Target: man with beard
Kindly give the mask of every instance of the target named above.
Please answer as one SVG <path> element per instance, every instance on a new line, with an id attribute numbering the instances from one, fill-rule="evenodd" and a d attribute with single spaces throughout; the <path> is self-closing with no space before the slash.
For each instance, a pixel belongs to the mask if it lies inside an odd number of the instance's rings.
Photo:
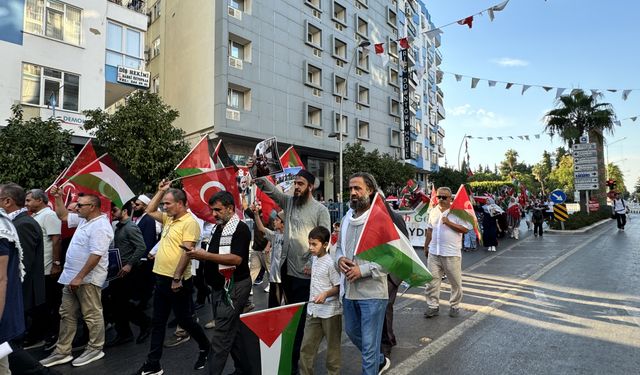
<path id="1" fill-rule="evenodd" d="M 375 179 L 370 173 L 358 172 L 349 177 L 350 209 L 343 218 L 336 250 L 336 257 L 339 271 L 343 273 L 341 280 L 340 295 L 343 305 L 343 311 L 345 331 L 356 347 L 362 352 L 362 374 L 367 375 L 381 374 L 390 367 L 390 360 L 381 353 L 381 345 L 382 333 L 389 296 L 387 280 L 387 274 L 378 264 L 364 260 L 355 257 L 356 243 L 364 227 L 367 217 L 366 212 L 370 209 L 372 198 L 378 189 Z"/>
<path id="2" fill-rule="evenodd" d="M 330 216 L 327 208 L 313 198 L 313 191 L 316 180 L 314 175 L 303 169 L 298 172 L 294 181 L 294 196 L 286 195 L 265 178 L 256 179 L 256 185 L 283 209 L 285 216 L 284 239 L 281 257 L 282 268 L 281 273 L 282 282 L 285 296 L 288 303 L 305 302 L 309 300 L 310 286 L 311 257 L 308 251 L 308 234 L 313 228 L 320 226 L 331 228 Z M 297 373 L 300 348 L 305 323 L 306 311 L 303 312 L 294 344 L 292 363 L 293 373 Z"/>

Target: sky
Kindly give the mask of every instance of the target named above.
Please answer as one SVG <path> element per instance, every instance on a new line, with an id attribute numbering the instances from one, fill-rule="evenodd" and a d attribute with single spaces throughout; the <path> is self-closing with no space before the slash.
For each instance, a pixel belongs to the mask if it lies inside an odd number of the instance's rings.
<path id="1" fill-rule="evenodd" d="M 626 187 L 631 191 L 640 175 L 640 32 L 637 21 L 640 11 L 640 1 L 628 0 L 597 1 L 591 0 L 510 0 L 503 12 L 496 12 L 493 23 L 486 14 L 474 17 L 473 28 L 456 24 L 443 28 L 441 51 L 443 59 L 440 69 L 445 72 L 466 75 L 459 83 L 452 74 L 445 74 L 440 87 L 444 93 L 446 117 L 440 124 L 447 132 L 444 141 L 448 166 L 458 166 L 458 152 L 464 135 L 494 137 L 493 141 L 469 139 L 470 164 L 474 170 L 480 164 L 493 166 L 503 160 L 505 152 L 511 148 L 517 151 L 521 161 L 531 165 L 539 162 L 544 150 L 551 152 L 563 144 L 558 137 L 551 138 L 544 133 L 538 141 L 532 136 L 530 141 L 521 141 L 514 136 L 540 134 L 544 129 L 543 115 L 556 106 L 555 89 L 548 92 L 539 87 L 531 87 L 522 95 L 522 85 L 515 85 L 507 90 L 504 83 L 499 83 L 494 87 L 488 87 L 487 79 L 506 82 L 567 88 L 565 95 L 573 89 L 619 89 L 617 93 L 606 92 L 600 101 L 612 104 L 618 120 L 638 116 L 637 121 L 623 120 L 620 127 L 615 127 L 614 134 L 604 134 L 608 143 L 608 161 L 617 164 L 624 174 Z M 436 27 L 464 18 L 502 2 L 502 0 L 425 0 L 431 18 Z M 625 102 L 622 98 L 622 89 L 634 89 Z M 482 78 L 476 88 L 472 90 L 470 77 Z M 513 136 L 517 139 L 495 140 L 497 136 Z"/>

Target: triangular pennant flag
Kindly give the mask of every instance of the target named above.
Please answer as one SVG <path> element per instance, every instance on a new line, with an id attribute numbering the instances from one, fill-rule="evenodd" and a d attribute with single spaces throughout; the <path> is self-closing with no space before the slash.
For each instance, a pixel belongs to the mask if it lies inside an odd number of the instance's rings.
<path id="1" fill-rule="evenodd" d="M 593 97 L 596 97 L 599 93 L 600 92 L 596 89 L 592 89 L 590 90 Z"/>
<path id="2" fill-rule="evenodd" d="M 398 40 L 399 44 L 402 49 L 408 49 L 410 47 L 408 38 L 406 37 L 405 37 Z"/>
<path id="3" fill-rule="evenodd" d="M 566 89 L 567 88 L 557 88 L 556 93 L 556 99 L 560 97 Z"/>
<path id="4" fill-rule="evenodd" d="M 69 182 L 93 191 L 95 195 L 103 196 L 108 199 L 115 205 L 120 208 L 128 201 L 136 196 L 119 173 L 117 164 L 106 154 L 86 166 L 82 171 L 69 178 Z"/>
<path id="5" fill-rule="evenodd" d="M 69 178 L 73 176 L 87 166 L 97 159 L 97 155 L 93 146 L 91 138 L 89 139 L 71 163 L 55 180 L 45 191 L 48 195 L 49 201 L 54 209 L 55 199 L 49 192 L 52 186 L 56 185 L 63 188 L 64 197 L 70 198 L 68 199 L 64 199 L 65 206 L 77 198 L 77 194 L 74 191 L 74 185 L 70 183 L 66 184 Z"/>
<path id="6" fill-rule="evenodd" d="M 455 74 L 455 78 L 457 82 L 460 82 L 462 79 L 462 75 L 458 74 Z"/>
<path id="7" fill-rule="evenodd" d="M 514 139 L 513 136 L 509 136 L 510 139 Z"/>
<path id="8" fill-rule="evenodd" d="M 450 207 L 450 214 L 454 214 L 454 215 L 472 225 L 473 229 L 475 232 L 480 242 L 482 242 L 482 237 L 479 228 L 478 222 L 472 205 L 464 185 L 460 185 L 460 186 Z"/>
<path id="9" fill-rule="evenodd" d="M 381 54 L 385 52 L 384 49 L 384 43 L 377 43 L 379 44 L 374 44 L 374 49 L 376 54 Z"/>
<path id="10" fill-rule="evenodd" d="M 525 135 L 524 137 L 527 141 L 531 140 L 529 138 L 529 135 Z"/>
<path id="11" fill-rule="evenodd" d="M 506 83 L 505 88 L 506 89 L 510 89 L 513 85 L 513 83 Z"/>
<path id="12" fill-rule="evenodd" d="M 540 139 L 540 134 L 535 134 L 537 135 L 534 135 L 536 139 Z"/>
<path id="13" fill-rule="evenodd" d="M 487 137 L 486 139 L 490 141 L 493 140 L 493 137 Z"/>
<path id="14" fill-rule="evenodd" d="M 509 0 L 507 0 L 499 4 L 489 8 L 488 11 L 489 17 L 492 22 L 494 19 L 494 12 L 501 11 L 505 8 Z"/>
<path id="15" fill-rule="evenodd" d="M 635 117 L 630 117 L 630 118 L 634 123 L 637 119 L 637 116 L 633 116 Z"/>
<path id="16" fill-rule="evenodd" d="M 456 22 L 459 24 L 462 25 L 467 25 L 470 30 L 472 27 L 473 20 L 473 16 L 468 16 L 470 17 L 467 17 Z"/>
<path id="17" fill-rule="evenodd" d="M 380 194 L 376 194 L 372 204 L 367 213 L 367 217 L 361 233 L 356 243 L 355 255 L 362 259 L 374 262 L 380 265 L 388 272 L 407 282 L 411 286 L 421 286 L 432 280 L 432 276 L 424 264 L 419 258 L 409 240 L 395 225 L 388 211 Z"/>
<path id="18" fill-rule="evenodd" d="M 475 137 L 478 139 L 484 139 L 484 137 Z"/>
<path id="19" fill-rule="evenodd" d="M 621 121 L 617 120 L 613 122 L 615 123 L 614 124 L 618 126 L 621 126 Z"/>
<path id="20" fill-rule="evenodd" d="M 619 90 L 615 89 L 608 89 L 607 91 L 614 93 L 615 93 Z"/>
<path id="21" fill-rule="evenodd" d="M 294 345 L 305 303 L 292 304 L 240 315 L 240 319 L 249 329 L 255 333 L 259 341 L 262 374 L 287 375 L 292 373 L 292 357 Z"/>
<path id="22" fill-rule="evenodd" d="M 488 82 L 488 86 L 491 87 L 495 87 L 497 82 L 495 81 L 489 80 Z"/>
<path id="23" fill-rule="evenodd" d="M 497 137 L 498 140 L 503 140 L 503 137 Z"/>
<path id="24" fill-rule="evenodd" d="M 552 90 L 553 87 L 545 86 L 543 86 L 543 88 L 546 92 L 550 92 L 548 91 Z"/>
<path id="25" fill-rule="evenodd" d="M 476 88 L 477 85 L 480 79 L 478 78 L 472 78 L 471 83 L 471 89 Z"/>
<path id="26" fill-rule="evenodd" d="M 521 94 L 523 95 L 525 92 L 527 90 L 532 86 L 528 85 L 522 85 L 522 90 Z"/>
<path id="27" fill-rule="evenodd" d="M 519 136 L 518 137 L 520 140 L 524 140 L 524 137 L 523 136 Z"/>
<path id="28" fill-rule="evenodd" d="M 214 169 L 214 163 L 211 156 L 213 152 L 210 147 L 208 135 L 205 135 L 192 149 L 175 168 L 175 172 L 180 176 L 186 176 L 200 173 Z"/>
<path id="29" fill-rule="evenodd" d="M 238 168 L 235 163 L 230 157 L 225 148 L 221 139 L 217 145 L 214 151 L 211 159 L 213 163 L 213 169 L 222 169 L 228 167 L 233 167 L 237 172 Z"/>
<path id="30" fill-rule="evenodd" d="M 232 165 L 223 169 L 219 169 L 188 176 L 182 179 L 183 189 L 186 193 L 188 205 L 192 212 L 198 217 L 203 220 L 211 223 L 215 223 L 215 219 L 212 214 L 209 204 L 209 199 L 216 193 L 220 191 L 227 191 L 232 194 L 236 205 L 236 213 L 242 213 L 241 199 L 236 178 L 236 172 Z"/>
<path id="31" fill-rule="evenodd" d="M 622 99 L 626 101 L 628 98 L 628 97 L 632 90 L 624 90 L 622 95 Z"/>

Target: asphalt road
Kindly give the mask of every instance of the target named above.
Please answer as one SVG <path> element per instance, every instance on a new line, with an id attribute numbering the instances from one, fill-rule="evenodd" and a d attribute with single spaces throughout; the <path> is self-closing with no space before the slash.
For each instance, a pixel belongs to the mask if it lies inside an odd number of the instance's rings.
<path id="1" fill-rule="evenodd" d="M 463 311 L 459 318 L 447 317 L 448 284 L 444 283 L 440 316 L 424 320 L 425 301 L 422 287 L 411 289 L 397 299 L 395 307 L 395 329 L 399 344 L 393 349 L 390 374 L 626 374 L 640 374 L 640 362 L 640 216 L 631 217 L 625 232 L 617 232 L 613 220 L 586 234 L 545 234 L 544 238 L 535 238 L 526 230 L 519 241 L 507 239 L 501 242 L 497 253 L 488 253 L 483 249 L 463 254 Z M 149 344 L 133 344 L 107 349 L 105 358 L 85 367 L 57 366 L 65 374 L 128 374 L 134 372 L 144 361 Z M 199 373 L 191 370 L 197 355 L 197 346 L 193 341 L 165 350 L 162 362 L 166 375 Z M 342 374 L 358 374 L 360 367 L 360 354 L 344 334 L 342 344 Z M 254 301 L 258 309 L 266 306 L 266 294 L 257 286 L 254 290 Z M 202 325 L 211 318 L 210 307 L 197 311 Z M 325 374 L 323 351 L 316 362 L 316 373 Z M 45 355 L 40 349 L 32 353 L 40 358 Z M 234 370 L 229 360 L 227 374 Z"/>

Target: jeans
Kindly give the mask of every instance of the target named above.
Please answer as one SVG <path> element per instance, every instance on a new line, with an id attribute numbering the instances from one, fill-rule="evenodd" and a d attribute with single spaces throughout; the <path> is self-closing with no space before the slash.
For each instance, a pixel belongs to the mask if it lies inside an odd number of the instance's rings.
<path id="1" fill-rule="evenodd" d="M 374 375 L 378 374 L 380 364 L 384 362 L 384 357 L 380 350 L 382 331 L 386 308 L 388 303 L 388 299 L 351 300 L 345 297 L 343 300 L 343 311 L 345 331 L 353 343 L 362 353 L 362 375 Z"/>
<path id="2" fill-rule="evenodd" d="M 193 290 L 193 282 L 192 278 L 182 281 L 182 288 L 175 292 L 171 289 L 172 279 L 171 277 L 156 275 L 156 285 L 154 294 L 153 307 L 152 328 L 150 350 L 148 357 L 148 363 L 159 363 L 162 356 L 163 348 L 163 343 L 168 319 L 172 310 L 181 328 L 187 331 L 197 342 L 200 350 L 209 350 L 209 341 L 200 325 L 196 322 L 193 310 L 192 292 Z"/>

